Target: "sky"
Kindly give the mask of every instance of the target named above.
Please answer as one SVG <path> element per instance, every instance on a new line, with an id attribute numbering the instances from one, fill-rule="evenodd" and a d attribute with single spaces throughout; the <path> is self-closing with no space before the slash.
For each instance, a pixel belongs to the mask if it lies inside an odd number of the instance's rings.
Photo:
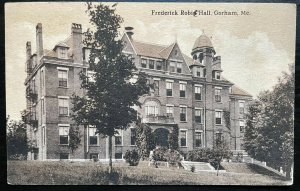
<path id="1" fill-rule="evenodd" d="M 213 3 L 119 3 L 116 8 L 118 13 L 123 17 L 124 21 L 121 25 L 120 33 L 123 34 L 125 26 L 133 26 L 133 39 L 158 44 L 169 45 L 177 41 L 182 52 L 190 56 L 195 41 L 203 32 L 210 37 L 217 54 L 221 56 L 223 71 L 222 75 L 229 80 L 256 97 L 260 91 L 271 89 L 277 82 L 283 71 L 288 71 L 288 64 L 294 64 L 295 56 L 296 6 L 292 4 L 255 4 L 229 3 L 225 4 Z M 57 43 L 66 39 L 71 33 L 71 23 L 81 23 L 84 31 L 90 27 L 89 18 L 85 11 L 86 7 L 85 3 L 53 2 L 51 3 L 5 3 L 5 46 L 6 90 L 6 115 L 10 115 L 12 119 L 21 119 L 20 111 L 26 108 L 25 88 L 24 83 L 26 76 L 25 70 L 26 54 L 26 42 L 31 41 L 33 53 L 36 49 L 35 43 L 35 27 L 38 22 L 43 24 L 43 39 L 44 49 L 52 49 Z M 213 15 L 180 15 L 181 11 L 210 10 Z M 152 15 L 152 12 L 171 11 L 177 11 L 178 15 Z M 236 12 L 240 15 L 215 15 L 215 12 Z M 250 15 L 241 15 L 241 11 L 247 11 Z"/>

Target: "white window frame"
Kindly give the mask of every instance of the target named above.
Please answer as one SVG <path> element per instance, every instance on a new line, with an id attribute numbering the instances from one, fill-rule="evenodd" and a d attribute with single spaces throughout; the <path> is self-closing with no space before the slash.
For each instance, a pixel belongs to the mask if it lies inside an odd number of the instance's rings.
<path id="1" fill-rule="evenodd" d="M 69 99 L 71 99 L 67 96 L 58 96 L 58 112 L 59 116 L 67 116 L 65 117 L 69 116 L 70 112 L 69 113 L 70 106 Z M 67 111 L 67 115 L 61 115 L 59 109 L 60 106 L 59 101 L 61 99 L 67 100 L 67 104 L 68 102 L 67 106 L 68 110 Z"/>
<path id="2" fill-rule="evenodd" d="M 182 122 L 187 122 L 188 121 L 187 116 L 188 116 L 187 113 L 188 109 L 187 111 L 187 106 L 183 105 L 181 105 L 180 104 L 179 109 L 184 108 L 185 108 L 186 114 L 185 112 L 186 117 L 185 115 L 186 120 L 185 121 L 181 121 L 180 117 L 179 116 L 179 121 Z M 181 114 L 180 109 L 179 111 L 180 116 Z"/>
<path id="3" fill-rule="evenodd" d="M 245 129 L 246 123 L 245 125 L 245 120 L 239 120 L 239 129 L 240 133 L 245 133 Z M 243 127 L 244 131 L 244 132 L 241 131 L 241 127 Z M 244 125 L 241 125 L 242 124 Z"/>
<path id="4" fill-rule="evenodd" d="M 176 68 L 176 62 L 172 61 L 170 63 L 170 68 L 169 72 L 176 73 L 177 73 Z M 171 67 L 175 68 L 174 69 L 174 71 L 171 70 Z"/>
<path id="5" fill-rule="evenodd" d="M 196 111 L 199 111 L 200 109 L 201 122 L 198 124 L 203 124 L 203 117 L 204 115 L 203 110 L 204 112 L 203 108 L 195 107 L 195 119 L 197 115 L 196 116 Z M 195 121 L 196 123 L 196 120 Z"/>
<path id="6" fill-rule="evenodd" d="M 222 88 L 220 87 L 215 87 L 214 92 L 214 94 L 215 102 L 219 103 L 222 102 L 222 98 L 221 93 Z M 217 101 L 216 96 L 219 96 L 220 97 L 220 101 Z M 219 92 L 219 94 L 216 93 Z"/>
<path id="7" fill-rule="evenodd" d="M 182 73 L 182 67 L 182 63 L 178 62 L 176 64 L 176 73 Z M 181 72 L 178 72 L 178 68 L 180 68 L 181 70 Z"/>
<path id="8" fill-rule="evenodd" d="M 179 132 L 180 137 L 179 135 L 180 141 L 180 147 L 187 147 L 187 134 L 188 130 L 186 129 L 180 129 Z M 182 146 L 181 141 L 181 132 L 185 132 L 185 146 Z"/>
<path id="9" fill-rule="evenodd" d="M 203 141 L 204 135 L 203 134 L 203 130 L 195 130 L 195 147 L 198 148 L 203 148 L 203 143 L 204 139 Z M 200 138 L 201 136 L 201 146 L 199 147 L 196 146 L 196 133 L 200 133 L 201 134 Z"/>
<path id="10" fill-rule="evenodd" d="M 117 132 L 118 130 L 118 135 L 117 136 L 121 137 L 121 144 L 119 145 L 120 144 L 116 145 L 115 143 L 115 146 L 123 146 L 123 130 L 119 130 L 118 128 Z M 115 137 L 116 139 L 116 134 Z"/>
<path id="11" fill-rule="evenodd" d="M 86 75 L 88 79 L 88 82 L 90 82 L 94 83 L 95 81 L 95 76 L 93 76 L 97 73 L 96 72 L 87 70 L 87 74 Z"/>
<path id="12" fill-rule="evenodd" d="M 239 114 L 244 114 L 245 112 L 245 101 L 244 100 L 240 100 L 238 101 L 239 105 Z M 240 104 L 243 104 L 243 113 L 241 113 L 240 107 L 241 109 Z"/>
<path id="13" fill-rule="evenodd" d="M 69 140 L 70 142 L 69 137 L 70 124 L 58 124 L 59 132 L 59 145 L 69 145 Z M 60 141 L 60 136 L 65 134 L 61 134 L 61 130 L 60 129 L 62 128 L 68 128 L 67 132 L 68 138 L 68 144 L 61 144 Z"/>
<path id="14" fill-rule="evenodd" d="M 215 120 L 215 125 L 222 125 L 223 123 L 223 115 L 222 117 L 223 113 L 223 110 L 217 110 L 216 108 L 215 113 L 215 118 L 214 122 Z M 219 124 L 216 123 L 216 121 L 217 115 L 216 117 L 217 112 L 220 112 L 221 123 Z"/>
<path id="15" fill-rule="evenodd" d="M 167 116 L 169 113 L 168 112 L 168 107 L 170 109 L 171 107 L 172 114 L 171 112 L 173 118 L 174 116 L 174 105 L 168 104 L 166 104 L 166 112 Z M 170 111 L 170 110 L 169 109 L 169 111 Z"/>
<path id="16" fill-rule="evenodd" d="M 58 87 L 63 88 L 68 88 L 69 86 L 69 82 L 68 78 L 69 68 L 61 67 L 57 67 L 58 77 L 58 82 L 59 82 L 59 71 L 66 71 L 67 86 L 66 87 L 62 86 L 59 85 L 60 84 L 58 83 Z"/>
<path id="17" fill-rule="evenodd" d="M 172 80 L 166 80 L 166 96 L 169 97 L 173 97 L 173 94 L 174 90 L 173 92 L 174 87 L 173 89 L 174 83 L 174 81 Z M 172 95 L 170 96 L 167 95 L 167 90 L 171 90 L 172 91 Z M 171 84 L 171 89 L 168 88 L 168 84 Z"/>
<path id="18" fill-rule="evenodd" d="M 179 86 L 179 91 L 184 91 L 185 92 L 185 96 L 183 97 L 182 97 L 179 95 L 180 98 L 187 98 L 187 91 L 186 90 L 187 86 L 187 82 L 184 82 L 180 81 L 179 84 L 180 88 Z M 179 93 L 180 95 L 180 92 Z"/>
<path id="19" fill-rule="evenodd" d="M 68 58 L 67 53 L 67 48 L 59 47 L 58 50 L 58 58 L 63 59 L 67 59 Z"/>
<path id="20" fill-rule="evenodd" d="M 200 100 L 196 99 L 196 95 L 195 98 L 195 100 L 198 101 L 202 101 L 202 87 L 204 87 L 200 84 L 195 84 L 194 86 L 194 90 L 195 96 L 198 91 L 197 90 L 199 87 L 200 93 L 201 97 L 200 95 Z"/>
<path id="21" fill-rule="evenodd" d="M 89 126 L 88 130 L 89 132 L 88 131 L 89 135 L 88 145 L 91 146 L 98 146 L 99 144 L 99 134 L 95 134 L 91 135 L 92 132 L 96 132 L 97 130 L 97 128 L 93 126 Z M 90 137 L 92 136 L 96 136 L 97 138 L 97 144 L 90 144 Z"/>

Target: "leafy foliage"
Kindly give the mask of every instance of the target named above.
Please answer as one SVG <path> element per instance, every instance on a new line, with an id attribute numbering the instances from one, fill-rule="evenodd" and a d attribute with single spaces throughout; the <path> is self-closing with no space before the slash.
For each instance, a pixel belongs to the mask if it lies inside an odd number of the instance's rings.
<path id="1" fill-rule="evenodd" d="M 158 161 L 162 161 L 167 162 L 171 165 L 176 166 L 174 165 L 179 165 L 179 164 L 182 159 L 181 155 L 180 154 L 177 150 L 169 149 L 163 147 L 159 147 L 153 150 L 153 156 L 154 163 Z"/>
<path id="2" fill-rule="evenodd" d="M 137 126 L 136 130 L 137 136 L 136 144 L 138 149 L 139 155 L 143 161 L 149 157 L 150 151 L 154 149 L 155 147 L 151 131 L 151 128 L 146 124 L 138 123 Z"/>
<path id="3" fill-rule="evenodd" d="M 9 116 L 6 119 L 6 129 L 7 149 L 7 155 L 8 159 L 13 160 L 26 160 L 27 152 L 29 149 L 29 145 L 27 141 L 26 128 L 25 124 L 21 121 L 9 120 Z"/>
<path id="4" fill-rule="evenodd" d="M 249 112 L 246 116 L 247 121 L 246 124 L 244 144 L 245 148 L 249 155 L 258 160 L 267 161 L 268 165 L 276 169 L 277 169 L 281 166 L 287 171 L 287 178 L 289 178 L 291 166 L 293 162 L 293 152 L 294 148 L 293 144 L 294 136 L 294 83 L 295 79 L 294 74 L 294 67 L 290 66 L 290 73 L 283 73 L 282 77 L 278 79 L 278 82 L 271 91 L 263 91 L 249 108 Z"/>
<path id="5" fill-rule="evenodd" d="M 109 144 L 110 172 L 112 165 L 112 137 L 116 134 L 118 129 L 127 129 L 129 124 L 137 121 L 137 112 L 133 106 L 140 106 L 139 97 L 149 92 L 147 81 L 147 76 L 143 73 L 139 72 L 130 58 L 122 53 L 123 45 L 122 40 L 118 38 L 119 34 L 120 24 L 124 21 L 116 12 L 116 5 L 111 6 L 100 3 L 95 5 L 89 2 L 87 12 L 89 16 L 92 27 L 85 32 L 85 37 L 83 42 L 87 47 L 91 48 L 91 52 L 89 56 L 89 70 L 95 73 L 93 75 L 94 82 L 88 82 L 88 77 L 85 70 L 80 73 L 80 78 L 82 81 L 81 87 L 86 90 L 86 95 L 82 97 L 75 95 L 73 97 L 73 118 L 77 125 L 92 125 L 96 127 L 98 133 L 109 137 Z M 134 84 L 128 81 L 135 75 L 139 78 Z"/>
<path id="6" fill-rule="evenodd" d="M 191 161 L 200 162 L 207 162 L 211 164 L 214 168 L 218 168 L 219 167 L 222 160 L 223 159 L 229 159 L 232 155 L 227 145 L 224 141 L 221 141 L 218 145 L 211 149 L 212 148 L 203 148 L 192 150 L 187 153 L 187 160 Z"/>
<path id="7" fill-rule="evenodd" d="M 69 144 L 68 146 L 71 150 L 72 154 L 73 154 L 75 150 L 79 147 L 81 141 L 81 137 L 80 133 L 79 128 L 80 127 L 72 125 L 70 126 L 69 135 Z"/>
<path id="8" fill-rule="evenodd" d="M 173 150 L 178 150 L 179 146 L 178 144 L 179 130 L 178 125 L 177 125 L 173 127 L 173 131 L 170 133 L 168 138 L 169 148 Z"/>
<path id="9" fill-rule="evenodd" d="M 138 151 L 136 151 L 135 149 L 131 151 L 129 150 L 127 150 L 124 156 L 124 160 L 125 159 L 127 163 L 129 163 L 130 166 L 137 166 L 139 162 L 140 158 L 139 153 L 138 155 Z"/>
<path id="10" fill-rule="evenodd" d="M 230 111 L 224 111 L 224 116 L 226 127 L 228 127 L 230 130 Z"/>

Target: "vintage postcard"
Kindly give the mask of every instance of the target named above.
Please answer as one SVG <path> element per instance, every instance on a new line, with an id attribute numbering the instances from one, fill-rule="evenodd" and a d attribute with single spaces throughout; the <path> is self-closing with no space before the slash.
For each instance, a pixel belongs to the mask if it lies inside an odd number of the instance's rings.
<path id="1" fill-rule="evenodd" d="M 167 184 L 220 185 L 293 185 L 294 153 L 294 105 L 295 63 L 296 4 L 234 3 L 156 3 L 128 2 L 112 3 L 54 2 L 32 3 L 5 3 L 5 59 L 6 75 L 7 183 L 15 185 L 71 185 L 163 185 Z"/>

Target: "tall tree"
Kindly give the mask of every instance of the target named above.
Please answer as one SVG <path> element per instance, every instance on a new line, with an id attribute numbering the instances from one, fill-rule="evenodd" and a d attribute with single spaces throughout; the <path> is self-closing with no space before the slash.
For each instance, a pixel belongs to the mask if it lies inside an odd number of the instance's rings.
<path id="1" fill-rule="evenodd" d="M 6 119 L 6 129 L 7 149 L 7 155 L 8 159 L 11 159 L 22 158 L 26 160 L 27 152 L 29 148 L 28 147 L 27 137 L 26 133 L 26 129 L 25 124 L 21 121 L 9 120 L 9 115 Z"/>
<path id="2" fill-rule="evenodd" d="M 139 97 L 149 92 L 149 88 L 147 84 L 147 78 L 144 73 L 138 72 L 131 58 L 122 53 L 123 43 L 120 39 L 118 30 L 123 20 L 116 12 L 116 4 L 111 6 L 102 4 L 102 3 L 95 5 L 88 3 L 87 12 L 90 18 L 92 29 L 88 29 L 85 34 L 84 44 L 92 49 L 89 58 L 89 70 L 94 72 L 93 77 L 93 82 L 89 82 L 88 77 L 85 72 L 81 72 L 80 77 L 82 81 L 81 87 L 86 90 L 86 96 L 82 97 L 74 95 L 73 104 L 74 104 L 73 111 L 74 113 L 73 118 L 78 125 L 92 125 L 96 127 L 98 133 L 108 137 L 109 143 L 109 171 L 112 172 L 112 138 L 117 132 L 117 130 L 123 130 L 127 128 L 129 124 L 138 121 L 137 112 L 133 106 L 140 106 Z M 136 82 L 129 82 L 135 75 L 137 76 Z"/>
<path id="3" fill-rule="evenodd" d="M 250 106 L 246 124 L 245 141 L 245 148 L 250 155 L 251 156 L 259 160 L 268 161 L 269 165 L 277 169 L 282 166 L 286 172 L 287 178 L 290 178 L 290 172 L 293 161 L 293 157 L 294 123 L 294 83 L 295 79 L 294 74 L 294 67 L 290 66 L 290 73 L 283 73 L 282 77 L 279 78 L 278 82 L 271 91 L 266 91 L 261 93 L 256 101 Z"/>

